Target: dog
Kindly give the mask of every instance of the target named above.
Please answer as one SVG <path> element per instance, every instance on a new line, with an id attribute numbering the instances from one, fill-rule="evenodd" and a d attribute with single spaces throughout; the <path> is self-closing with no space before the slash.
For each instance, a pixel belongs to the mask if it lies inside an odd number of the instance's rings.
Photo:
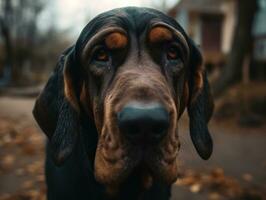
<path id="1" fill-rule="evenodd" d="M 154 9 L 135 7 L 125 7 L 116 9 L 100 14 L 89 22 L 83 30 L 75 44 L 64 52 L 59 59 L 55 69 L 42 92 L 38 97 L 33 110 L 33 114 L 40 127 L 48 137 L 45 169 L 47 188 L 47 196 L 49 200 L 116 199 L 142 199 L 165 200 L 171 197 L 171 185 L 178 178 L 177 157 L 180 146 L 178 135 L 178 120 L 187 107 L 190 124 L 190 135 L 196 150 L 202 159 L 208 159 L 212 152 L 213 144 L 207 125 L 213 110 L 213 102 L 200 51 L 178 23 L 172 18 Z"/>

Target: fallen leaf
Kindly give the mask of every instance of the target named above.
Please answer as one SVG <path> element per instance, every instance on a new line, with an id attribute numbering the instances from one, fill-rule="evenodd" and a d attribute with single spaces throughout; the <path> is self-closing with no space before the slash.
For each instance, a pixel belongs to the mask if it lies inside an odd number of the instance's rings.
<path id="1" fill-rule="evenodd" d="M 8 154 L 9 155 L 5 155 L 2 159 L 1 164 L 0 162 L 0 167 L 4 170 L 11 170 L 9 169 L 13 166 L 15 159 L 16 158 L 12 155 Z"/>
<path id="2" fill-rule="evenodd" d="M 247 173 L 242 175 L 243 180 L 247 181 L 248 182 L 252 181 L 253 180 L 253 176 L 251 174 Z"/>
<path id="3" fill-rule="evenodd" d="M 192 184 L 194 185 L 190 186 L 190 191 L 194 193 L 196 193 L 200 192 L 201 188 L 201 185 L 199 184 Z"/>

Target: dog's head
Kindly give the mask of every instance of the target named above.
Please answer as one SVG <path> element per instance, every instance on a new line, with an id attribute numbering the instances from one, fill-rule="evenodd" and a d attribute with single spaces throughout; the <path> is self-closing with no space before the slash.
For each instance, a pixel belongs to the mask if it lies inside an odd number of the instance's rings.
<path id="1" fill-rule="evenodd" d="M 95 124 L 98 134 L 98 140 L 94 163 L 94 171 L 96 179 L 100 182 L 107 185 L 120 183 L 126 179 L 135 168 L 141 169 L 154 178 L 169 184 L 177 179 L 177 156 L 179 148 L 178 129 L 178 120 L 187 106 L 190 119 L 190 134 L 197 151 L 203 159 L 208 159 L 212 151 L 212 141 L 208 131 L 207 124 L 210 118 L 213 106 L 201 54 L 198 49 L 175 20 L 158 11 L 151 9 L 130 7 L 113 10 L 102 14 L 93 19 L 83 30 L 75 46 L 66 51 L 44 90 L 37 100 L 34 111 L 34 115 L 40 126 L 49 137 L 54 151 L 56 162 L 60 163 L 68 157 L 74 148 L 80 128 L 80 118 L 85 116 Z"/>

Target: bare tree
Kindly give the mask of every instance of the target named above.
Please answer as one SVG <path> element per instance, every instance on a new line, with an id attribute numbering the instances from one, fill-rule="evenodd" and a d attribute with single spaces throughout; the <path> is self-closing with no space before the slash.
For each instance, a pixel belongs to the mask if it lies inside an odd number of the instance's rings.
<path id="1" fill-rule="evenodd" d="M 12 62 L 13 60 L 12 44 L 11 37 L 11 32 L 10 25 L 12 22 L 12 16 L 13 10 L 11 5 L 11 1 L 7 0 L 4 0 L 1 5 L 3 6 L 0 9 L 1 10 L 2 10 L 3 15 L 0 15 L 0 33 L 2 36 L 4 42 L 5 56 L 4 60 L 3 79 L 4 81 L 0 83 L 4 84 L 8 81 L 10 77 L 9 76 L 10 73 L 8 73 L 9 69 L 7 68 L 11 68 L 13 64 Z"/>
<path id="2" fill-rule="evenodd" d="M 38 39 L 37 20 L 40 13 L 46 4 L 45 0 L 2 0 L 0 11 L 0 28 L 1 32 L 0 33 L 3 37 L 5 53 L 4 71 L 11 71 L 11 77 L 13 80 L 17 80 L 22 68 L 31 58 Z"/>
<path id="3" fill-rule="evenodd" d="M 231 51 L 228 57 L 226 66 L 222 69 L 221 74 L 217 81 L 213 85 L 214 96 L 218 96 L 228 87 L 233 84 L 237 82 L 241 79 L 242 71 L 243 64 L 246 56 L 249 56 L 252 52 L 252 28 L 255 15 L 257 10 L 258 4 L 257 0 L 238 0 L 238 9 L 237 24 L 234 32 L 234 36 Z"/>

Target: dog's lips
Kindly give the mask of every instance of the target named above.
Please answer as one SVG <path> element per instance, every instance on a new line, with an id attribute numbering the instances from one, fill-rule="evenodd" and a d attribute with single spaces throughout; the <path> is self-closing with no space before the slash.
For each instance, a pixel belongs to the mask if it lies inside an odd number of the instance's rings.
<path id="1" fill-rule="evenodd" d="M 177 166 L 176 161 L 177 153 L 171 155 L 163 152 L 160 146 L 156 146 L 141 148 L 141 146 L 131 145 L 126 144 L 127 149 L 120 148 L 113 152 L 107 150 L 103 148 L 97 148 L 95 162 L 95 176 L 97 180 L 101 183 L 105 185 L 113 185 L 111 184 L 119 185 L 125 181 L 136 168 L 145 169 L 143 170 L 149 171 L 153 178 L 165 183 L 170 184 L 176 180 L 177 176 Z"/>
<path id="2" fill-rule="evenodd" d="M 149 162 L 149 166 L 148 166 L 150 169 L 154 178 L 169 185 L 176 181 L 177 177 L 178 177 L 177 162 L 176 156 L 171 156 L 168 158 L 164 158 L 166 157 L 159 158 L 155 156 L 152 156 Z"/>
<path id="3" fill-rule="evenodd" d="M 104 145 L 102 140 L 101 139 L 103 138 L 100 138 L 97 148 L 95 158 L 95 165 L 94 163 L 95 171 L 95 176 L 96 180 L 105 185 L 118 185 L 126 179 L 137 164 L 139 162 L 140 156 L 137 152 L 132 153 L 132 152 L 127 149 L 123 148 L 125 145 L 120 146 L 120 145 L 116 148 L 108 148 L 108 145 Z"/>

